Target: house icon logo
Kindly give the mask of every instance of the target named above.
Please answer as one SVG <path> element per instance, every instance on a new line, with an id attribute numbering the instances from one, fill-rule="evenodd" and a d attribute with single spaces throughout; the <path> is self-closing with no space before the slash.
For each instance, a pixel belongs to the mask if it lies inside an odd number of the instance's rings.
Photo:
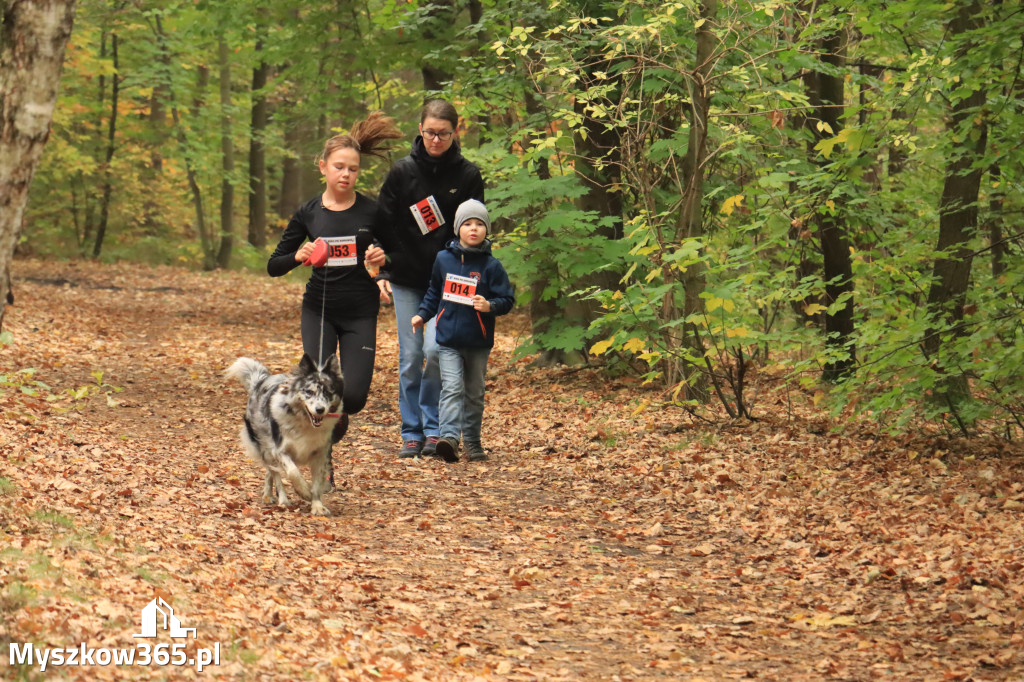
<path id="1" fill-rule="evenodd" d="M 163 629 L 168 630 L 171 638 L 187 638 L 190 632 L 193 639 L 196 639 L 196 628 L 183 628 L 179 619 L 174 614 L 172 608 L 163 598 L 159 597 L 152 600 L 147 606 L 142 609 L 141 623 L 142 627 L 142 633 L 133 635 L 133 637 L 142 638 L 156 637 L 159 623 L 158 613 L 162 617 Z"/>

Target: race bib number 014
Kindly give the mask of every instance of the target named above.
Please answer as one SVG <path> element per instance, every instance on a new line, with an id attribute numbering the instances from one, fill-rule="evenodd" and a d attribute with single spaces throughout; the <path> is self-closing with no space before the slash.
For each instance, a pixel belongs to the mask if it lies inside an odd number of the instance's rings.
<path id="1" fill-rule="evenodd" d="M 477 279 L 451 274 L 446 276 L 442 298 L 459 304 L 473 306 L 473 297 L 476 295 Z"/>
<path id="2" fill-rule="evenodd" d="M 328 257 L 326 263 L 326 267 L 355 266 L 358 262 L 358 256 L 355 236 L 344 236 L 340 237 L 327 237 L 322 240 L 327 243 L 328 249 Z"/>
<path id="3" fill-rule="evenodd" d="M 432 195 L 409 207 L 423 235 L 433 231 L 445 224 L 444 218 L 434 197 Z"/>

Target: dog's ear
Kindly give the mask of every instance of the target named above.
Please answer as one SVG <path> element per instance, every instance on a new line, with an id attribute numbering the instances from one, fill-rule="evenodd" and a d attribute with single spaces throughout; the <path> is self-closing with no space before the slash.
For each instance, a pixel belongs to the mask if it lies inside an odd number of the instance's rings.
<path id="1" fill-rule="evenodd" d="M 323 371 L 340 376 L 341 374 L 340 362 L 338 357 L 336 354 L 332 354 L 325 367 Z"/>
<path id="2" fill-rule="evenodd" d="M 298 366 L 298 374 L 315 374 L 317 370 L 316 364 L 308 354 L 304 353 L 304 354 Z"/>
<path id="3" fill-rule="evenodd" d="M 339 396 L 343 395 L 344 389 L 344 383 L 339 359 L 336 355 L 332 355 L 325 368 L 325 370 L 331 378 L 334 392 Z"/>

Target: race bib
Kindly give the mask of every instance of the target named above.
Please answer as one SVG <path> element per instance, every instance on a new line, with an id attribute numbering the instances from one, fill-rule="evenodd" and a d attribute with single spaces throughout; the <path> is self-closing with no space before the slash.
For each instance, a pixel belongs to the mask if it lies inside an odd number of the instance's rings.
<path id="1" fill-rule="evenodd" d="M 326 263 L 326 267 L 354 266 L 358 264 L 358 256 L 355 236 L 343 236 L 341 237 L 326 237 L 322 239 L 328 245 L 328 257 Z"/>
<path id="2" fill-rule="evenodd" d="M 448 274 L 445 281 L 442 298 L 459 304 L 473 306 L 473 297 L 476 295 L 477 279 L 452 274 Z"/>
<path id="3" fill-rule="evenodd" d="M 409 207 L 421 231 L 421 233 L 425 235 L 441 226 L 445 224 L 444 218 L 434 197 L 432 195 Z"/>

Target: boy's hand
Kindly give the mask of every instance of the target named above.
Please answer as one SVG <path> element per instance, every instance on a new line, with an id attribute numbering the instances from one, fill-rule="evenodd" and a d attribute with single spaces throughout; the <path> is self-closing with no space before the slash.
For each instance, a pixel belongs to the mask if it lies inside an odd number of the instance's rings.
<path id="1" fill-rule="evenodd" d="M 487 299 L 480 295 L 475 295 L 473 298 L 473 307 L 476 311 L 483 312 L 490 312 L 491 308 L 491 304 Z"/>
<path id="2" fill-rule="evenodd" d="M 386 304 L 390 304 L 392 291 L 390 281 L 386 280 L 377 280 L 376 284 L 377 284 L 379 291 L 379 297 L 382 302 Z"/>
<path id="3" fill-rule="evenodd" d="M 411 322 L 413 330 L 416 331 L 424 326 L 424 321 L 418 314 L 412 318 Z"/>

